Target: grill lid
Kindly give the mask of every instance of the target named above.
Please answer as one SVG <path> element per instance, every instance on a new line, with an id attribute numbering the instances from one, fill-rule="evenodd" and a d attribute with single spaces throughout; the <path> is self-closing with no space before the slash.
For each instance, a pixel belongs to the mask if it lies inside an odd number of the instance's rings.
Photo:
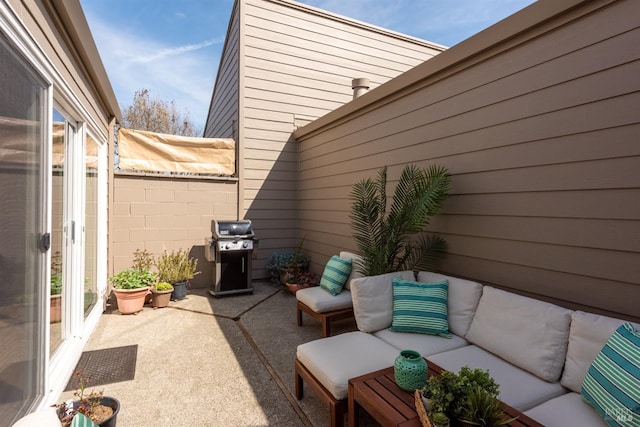
<path id="1" fill-rule="evenodd" d="M 253 238 L 254 236 L 250 220 L 228 221 L 223 221 L 213 220 L 211 226 L 213 237 L 218 239 L 231 238 Z"/>

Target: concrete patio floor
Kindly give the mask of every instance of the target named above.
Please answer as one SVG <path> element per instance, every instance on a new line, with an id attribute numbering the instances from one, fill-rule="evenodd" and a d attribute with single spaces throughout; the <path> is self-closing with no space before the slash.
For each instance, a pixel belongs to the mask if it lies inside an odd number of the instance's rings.
<path id="1" fill-rule="evenodd" d="M 254 293 L 214 298 L 204 289 L 191 289 L 185 299 L 171 302 L 169 307 L 155 310 L 148 305 L 137 315 L 120 315 L 115 303 L 110 304 L 88 342 L 85 351 L 138 344 L 135 380 L 94 387 L 120 400 L 121 406 L 117 421 L 119 427 L 206 425 L 211 426 L 329 426 L 329 410 L 305 387 L 305 397 L 300 401 L 295 400 L 293 367 L 297 344 L 321 338 L 320 323 L 304 314 L 303 327 L 297 327 L 295 320 L 295 296 L 267 282 L 254 282 Z M 335 323 L 335 334 L 355 329 L 355 322 L 351 319 Z M 72 392 L 65 392 L 60 400 L 74 397 Z"/>

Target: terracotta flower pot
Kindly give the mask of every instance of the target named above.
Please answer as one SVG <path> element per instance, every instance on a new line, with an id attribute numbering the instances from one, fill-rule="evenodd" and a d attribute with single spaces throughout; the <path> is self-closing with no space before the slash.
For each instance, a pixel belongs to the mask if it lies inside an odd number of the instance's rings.
<path id="1" fill-rule="evenodd" d="M 61 300 L 62 294 L 50 295 L 50 323 L 57 323 L 61 321 Z"/>
<path id="2" fill-rule="evenodd" d="M 133 314 L 142 310 L 145 302 L 146 297 L 150 292 L 150 287 L 146 285 L 146 287 L 134 289 L 113 289 L 116 296 L 118 308 L 121 314 Z"/>
<path id="3" fill-rule="evenodd" d="M 151 292 L 151 301 L 152 307 L 157 308 L 162 308 L 168 306 L 171 298 L 172 290 L 159 291 L 152 287 Z"/>
<path id="4" fill-rule="evenodd" d="M 311 287 L 311 285 L 303 285 L 292 283 L 286 283 L 286 285 L 288 289 L 291 293 L 295 295 L 295 294 L 298 290 L 305 289 Z"/>

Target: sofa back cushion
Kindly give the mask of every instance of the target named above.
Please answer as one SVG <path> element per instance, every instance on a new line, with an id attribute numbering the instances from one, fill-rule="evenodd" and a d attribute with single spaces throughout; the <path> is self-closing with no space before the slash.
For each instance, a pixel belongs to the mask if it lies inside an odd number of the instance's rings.
<path id="1" fill-rule="evenodd" d="M 465 336 L 473 319 L 478 303 L 482 294 L 482 285 L 479 283 L 431 272 L 419 272 L 417 278 L 419 282 L 433 283 L 440 282 L 444 280 L 448 280 L 448 317 L 449 329 L 452 333 L 461 337 Z"/>
<path id="2" fill-rule="evenodd" d="M 565 360 L 572 312 L 567 309 L 545 302 L 488 286 L 484 287 L 473 321 L 465 338 L 469 341 L 527 371 L 549 382 L 554 382 L 559 380 Z"/>
<path id="3" fill-rule="evenodd" d="M 396 277 L 407 280 L 414 280 L 414 275 L 412 271 L 397 272 L 387 273 L 382 275 L 356 278 L 351 281 L 351 292 L 355 318 L 359 330 L 370 333 L 387 328 L 391 325 L 393 314 L 393 292 L 392 279 Z"/>
<path id="4" fill-rule="evenodd" d="M 590 366 L 605 344 L 616 329 L 625 322 L 624 320 L 580 311 L 574 311 L 572 316 L 567 353 L 564 370 L 561 380 L 562 385 L 575 392 L 580 393 L 582 384 L 585 377 Z M 638 329 L 640 329 L 640 324 L 633 324 Z"/>
<path id="5" fill-rule="evenodd" d="M 344 288 L 350 291 L 350 281 L 355 278 L 363 276 L 358 271 L 358 263 L 362 258 L 358 255 L 350 252 L 344 251 L 339 252 L 339 258 L 352 259 L 352 268 L 350 274 L 345 283 Z"/>

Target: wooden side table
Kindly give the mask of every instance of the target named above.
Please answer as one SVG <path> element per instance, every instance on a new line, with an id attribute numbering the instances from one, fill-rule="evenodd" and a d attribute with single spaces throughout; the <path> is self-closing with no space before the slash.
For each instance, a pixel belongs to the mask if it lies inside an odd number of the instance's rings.
<path id="1" fill-rule="evenodd" d="M 392 366 L 384 369 L 351 379 L 348 385 L 348 418 L 350 427 L 357 427 L 359 423 L 359 408 L 363 409 L 368 413 L 383 427 L 421 427 L 421 422 L 415 408 L 414 394 L 403 390 L 396 385 Z M 506 426 L 513 427 L 544 427 L 539 423 L 511 407 L 503 403 L 505 416 L 518 418 Z M 428 375 L 439 375 L 443 369 L 428 360 Z"/>

